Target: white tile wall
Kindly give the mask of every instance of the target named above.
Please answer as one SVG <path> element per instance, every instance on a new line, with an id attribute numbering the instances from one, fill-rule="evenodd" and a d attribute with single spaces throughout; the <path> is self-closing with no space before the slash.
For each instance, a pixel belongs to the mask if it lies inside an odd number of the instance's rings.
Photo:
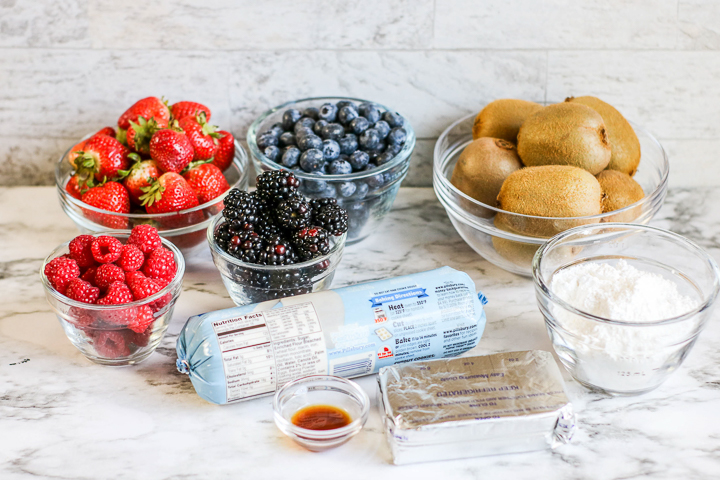
<path id="1" fill-rule="evenodd" d="M 266 108 L 295 98 L 318 95 L 351 95 L 388 104 L 409 118 L 420 139 L 406 185 L 430 185 L 433 140 L 453 119 L 476 111 L 493 98 L 508 97 L 554 102 L 571 95 L 594 94 L 615 105 L 625 114 L 657 135 L 671 154 L 672 186 L 720 185 L 720 73 L 720 0 L 376 0 L 354 1 L 326 0 L 217 0 L 213 3 L 187 0 L 122 1 L 106 0 L 0 0 L 0 185 L 51 184 L 54 161 L 81 135 L 116 121 L 118 115 L 137 98 L 153 94 L 174 100 L 195 99 L 211 106 L 214 122 L 243 137 L 251 121 Z"/>

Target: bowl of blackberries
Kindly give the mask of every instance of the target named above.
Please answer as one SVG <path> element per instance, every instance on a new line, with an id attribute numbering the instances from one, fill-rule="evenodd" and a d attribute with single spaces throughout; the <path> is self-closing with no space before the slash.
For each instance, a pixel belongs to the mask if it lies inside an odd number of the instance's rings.
<path id="1" fill-rule="evenodd" d="M 341 260 L 348 230 L 348 214 L 335 198 L 307 198 L 299 192 L 300 181 L 293 173 L 286 170 L 272 170 L 257 176 L 255 192 L 232 189 L 225 199 L 222 215 L 218 215 L 208 230 L 208 239 L 213 259 L 231 298 L 238 306 L 329 289 L 337 266 Z"/>
<path id="2" fill-rule="evenodd" d="M 289 102 L 270 109 L 253 122 L 247 134 L 247 142 L 258 171 L 286 169 L 292 171 L 300 182 L 299 192 L 310 198 L 335 198 L 338 205 L 347 210 L 349 226 L 347 243 L 352 244 L 364 239 L 374 231 L 391 208 L 401 183 L 407 173 L 411 156 L 416 140 L 414 131 L 407 120 L 400 114 L 382 105 L 361 99 L 338 97 L 316 97 Z"/>

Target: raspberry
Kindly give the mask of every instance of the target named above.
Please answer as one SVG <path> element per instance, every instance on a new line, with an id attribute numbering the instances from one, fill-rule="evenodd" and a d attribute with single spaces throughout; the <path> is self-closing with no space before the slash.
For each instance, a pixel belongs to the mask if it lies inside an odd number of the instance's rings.
<path id="1" fill-rule="evenodd" d="M 96 264 L 92 252 L 91 247 L 96 237 L 89 235 L 80 235 L 72 240 L 69 244 L 70 255 L 72 259 L 74 259 L 80 268 L 90 267 Z"/>
<path id="2" fill-rule="evenodd" d="M 91 248 L 94 259 L 99 263 L 103 264 L 115 262 L 120 257 L 122 250 L 122 243 L 116 238 L 108 236 L 98 236 L 92 244 Z"/>
<path id="3" fill-rule="evenodd" d="M 137 313 L 135 319 L 127 325 L 129 329 L 136 333 L 141 333 L 145 332 L 155 319 L 153 315 L 153 310 L 149 306 L 145 305 L 137 308 Z"/>
<path id="4" fill-rule="evenodd" d="M 138 347 L 144 347 L 148 345 L 151 336 L 153 332 L 153 328 L 151 324 L 145 331 L 138 333 L 131 331 L 130 330 L 129 341 L 134 344 Z"/>
<path id="5" fill-rule="evenodd" d="M 89 267 L 81 276 L 80 278 L 94 285 L 95 285 L 95 278 L 97 270 L 97 267 Z"/>
<path id="6" fill-rule="evenodd" d="M 79 278 L 75 278 L 68 283 L 65 295 L 69 298 L 84 303 L 92 304 L 96 302 L 99 296 L 100 292 L 99 288 L 95 287 L 88 282 Z"/>
<path id="7" fill-rule="evenodd" d="M 134 226 L 126 244 L 135 245 L 146 255 L 147 255 L 162 245 L 160 237 L 156 229 L 150 225 L 144 224 Z"/>
<path id="8" fill-rule="evenodd" d="M 174 278 L 177 268 L 173 253 L 164 247 L 159 247 L 153 251 L 147 259 L 142 270 L 146 276 L 154 279 L 161 278 L 165 278 L 171 280 Z"/>
<path id="9" fill-rule="evenodd" d="M 80 270 L 75 260 L 64 256 L 62 257 L 58 257 L 50 261 L 44 268 L 44 273 L 52 287 L 60 293 L 64 295 L 68 284 L 80 275 Z"/>
<path id="10" fill-rule="evenodd" d="M 136 301 L 140 300 L 148 297 L 158 292 L 162 289 L 156 282 L 139 272 L 134 272 L 132 279 L 128 278 L 128 284 Z"/>
<path id="11" fill-rule="evenodd" d="M 69 321 L 77 326 L 82 328 L 87 327 L 94 323 L 95 319 L 91 312 L 84 308 L 80 307 L 71 307 L 68 312 L 68 321 Z"/>
<path id="12" fill-rule="evenodd" d="M 105 292 L 112 283 L 117 282 L 125 283 L 125 273 L 121 267 L 111 263 L 103 264 L 98 267 L 96 271 L 94 285 L 98 287 Z"/>
<path id="13" fill-rule="evenodd" d="M 139 270 L 143 265 L 145 258 L 143 252 L 135 245 L 127 244 L 122 247 L 121 255 L 116 264 L 126 272 Z"/>
<path id="14" fill-rule="evenodd" d="M 95 332 L 93 343 L 96 353 L 102 357 L 114 359 L 130 355 L 130 351 L 126 341 L 126 337 L 120 331 L 110 330 Z"/>
<path id="15" fill-rule="evenodd" d="M 101 298 L 97 301 L 97 305 L 119 305 L 129 303 L 133 301 L 133 296 L 131 291 L 125 283 L 117 281 L 109 285 L 107 289 L 106 295 Z"/>

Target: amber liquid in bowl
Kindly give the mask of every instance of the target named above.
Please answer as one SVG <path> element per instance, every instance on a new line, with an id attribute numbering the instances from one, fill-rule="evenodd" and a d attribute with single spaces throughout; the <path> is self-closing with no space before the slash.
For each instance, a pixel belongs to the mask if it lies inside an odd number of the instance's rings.
<path id="1" fill-rule="evenodd" d="M 331 430 L 343 427 L 349 425 L 352 421 L 351 417 L 345 410 L 329 405 L 312 405 L 300 409 L 291 417 L 291 422 L 298 427 L 313 430 Z"/>

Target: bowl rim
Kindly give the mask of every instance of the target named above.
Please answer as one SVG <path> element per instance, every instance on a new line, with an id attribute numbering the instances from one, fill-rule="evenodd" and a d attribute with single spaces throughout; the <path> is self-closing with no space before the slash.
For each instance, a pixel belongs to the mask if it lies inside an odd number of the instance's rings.
<path id="1" fill-rule="evenodd" d="M 174 255 L 177 268 L 175 276 L 171 282 L 158 292 L 148 297 L 128 303 L 116 305 L 101 305 L 84 303 L 71 299 L 54 289 L 47 278 L 44 272 L 45 267 L 51 260 L 60 256 L 63 250 L 69 250 L 68 246 L 72 240 L 65 242 L 54 249 L 45 259 L 40 269 L 41 280 L 46 291 L 50 294 L 57 300 L 63 303 L 71 306 L 94 311 L 108 311 L 118 309 L 123 309 L 145 305 L 153 302 L 163 297 L 178 287 L 182 285 L 186 265 L 184 258 L 180 250 L 173 243 L 161 236 L 162 245 L 172 251 Z M 126 239 L 129 235 L 123 234 L 119 234 L 115 231 L 107 231 L 82 235 L 90 235 L 96 237 L 105 236 L 109 236 L 120 239 Z"/>
<path id="2" fill-rule="evenodd" d="M 691 319 L 704 310 L 712 307 L 720 291 L 720 269 L 717 263 L 710 254 L 690 239 L 671 231 L 647 225 L 617 222 L 609 222 L 600 224 L 583 225 L 566 230 L 554 236 L 538 249 L 533 258 L 532 265 L 532 276 L 536 291 L 567 311 L 589 320 L 602 324 L 615 325 L 627 327 L 651 327 L 662 325 L 676 324 Z M 545 253 L 569 236 L 595 229 L 608 228 L 608 227 L 623 228 L 629 233 L 647 233 L 675 240 L 691 252 L 695 253 L 706 263 L 715 274 L 712 291 L 697 307 L 690 311 L 673 317 L 647 322 L 634 322 L 610 319 L 598 316 L 574 307 L 556 295 L 549 286 L 540 271 L 541 264 Z"/>
<path id="3" fill-rule="evenodd" d="M 230 190 L 238 187 L 251 172 L 250 164 L 247 153 L 241 144 L 235 139 L 235 155 L 229 167 L 233 166 L 239 171 L 239 178 L 228 190 L 217 197 L 205 203 L 194 207 L 173 212 L 151 214 L 145 213 L 120 213 L 102 209 L 89 205 L 77 199 L 69 194 L 65 188 L 68 180 L 63 179 L 60 171 L 60 167 L 67 157 L 74 145 L 68 148 L 55 165 L 55 184 L 58 192 L 62 199 L 74 205 L 79 208 L 93 212 L 116 216 L 121 218 L 149 220 L 169 217 L 201 211 L 214 206 L 223 201 Z M 164 233 L 180 229 L 171 229 L 169 230 L 159 230 L 159 232 Z M 90 138 L 94 133 L 83 137 L 80 141 Z"/>
<path id="4" fill-rule="evenodd" d="M 347 237 L 347 231 L 339 236 L 331 236 L 329 237 L 336 240 L 328 253 L 322 256 L 302 262 L 286 265 L 261 265 L 244 262 L 219 248 L 214 238 L 214 233 L 216 229 L 222 223 L 227 221 L 221 212 L 213 220 L 207 229 L 207 239 L 213 257 L 218 256 L 227 262 L 240 267 L 253 270 L 277 272 L 301 269 L 301 268 L 310 267 L 329 259 L 333 255 L 344 250 Z"/>
<path id="5" fill-rule="evenodd" d="M 284 433 L 284 429 L 304 439 L 317 441 L 328 440 L 333 440 L 357 433 L 362 429 L 369 415 L 370 401 L 368 394 L 354 381 L 341 377 L 330 375 L 310 375 L 290 381 L 277 390 L 273 398 L 273 410 L 275 421 Z M 313 430 L 300 427 L 287 420 L 282 414 L 280 407 L 280 399 L 289 389 L 302 384 L 310 384 L 314 382 L 332 383 L 335 387 L 348 393 L 355 399 L 360 398 L 361 414 L 346 426 L 330 430 Z"/>
<path id="6" fill-rule="evenodd" d="M 477 114 L 469 114 L 455 121 L 442 132 L 435 144 L 433 151 L 433 184 L 436 194 L 438 189 L 436 183 L 479 208 L 483 208 L 493 212 L 531 220 L 562 221 L 593 220 L 599 220 L 625 212 L 644 204 L 661 195 L 666 190 L 669 177 L 669 158 L 664 148 L 654 135 L 642 127 L 633 122 L 628 120 L 634 130 L 639 131 L 658 147 L 662 155 L 662 176 L 654 190 L 638 201 L 621 209 L 590 216 L 570 217 L 544 217 L 517 213 L 508 211 L 482 203 L 457 189 L 442 173 L 440 165 L 447 156 L 442 154 L 440 150 L 442 141 L 448 136 L 451 130 L 461 123 L 477 116 Z M 461 210 L 466 216 L 477 217 L 457 204 L 453 203 L 450 208 Z M 542 239 L 542 237 L 533 237 L 514 232 L 500 230 L 506 233 L 525 238 L 531 238 Z"/>
<path id="7" fill-rule="evenodd" d="M 403 115 L 404 122 L 403 127 L 406 131 L 407 135 L 406 141 L 399 153 L 390 161 L 385 164 L 364 172 L 359 172 L 347 174 L 323 174 L 319 175 L 315 173 L 292 171 L 298 178 L 309 180 L 340 181 L 360 180 L 384 173 L 405 162 L 409 163 L 411 156 L 416 144 L 416 134 L 407 117 Z M 387 111 L 396 111 L 380 103 L 358 98 L 337 96 L 325 96 L 323 97 L 310 97 L 289 101 L 269 109 L 264 112 L 252 122 L 247 132 L 246 139 L 251 156 L 262 164 L 270 167 L 274 170 L 284 169 L 289 170 L 288 168 L 269 159 L 261 152 L 257 145 L 256 139 L 260 125 L 271 115 L 279 111 L 301 102 L 316 101 L 340 101 L 344 100 L 361 103 L 371 103 Z"/>

